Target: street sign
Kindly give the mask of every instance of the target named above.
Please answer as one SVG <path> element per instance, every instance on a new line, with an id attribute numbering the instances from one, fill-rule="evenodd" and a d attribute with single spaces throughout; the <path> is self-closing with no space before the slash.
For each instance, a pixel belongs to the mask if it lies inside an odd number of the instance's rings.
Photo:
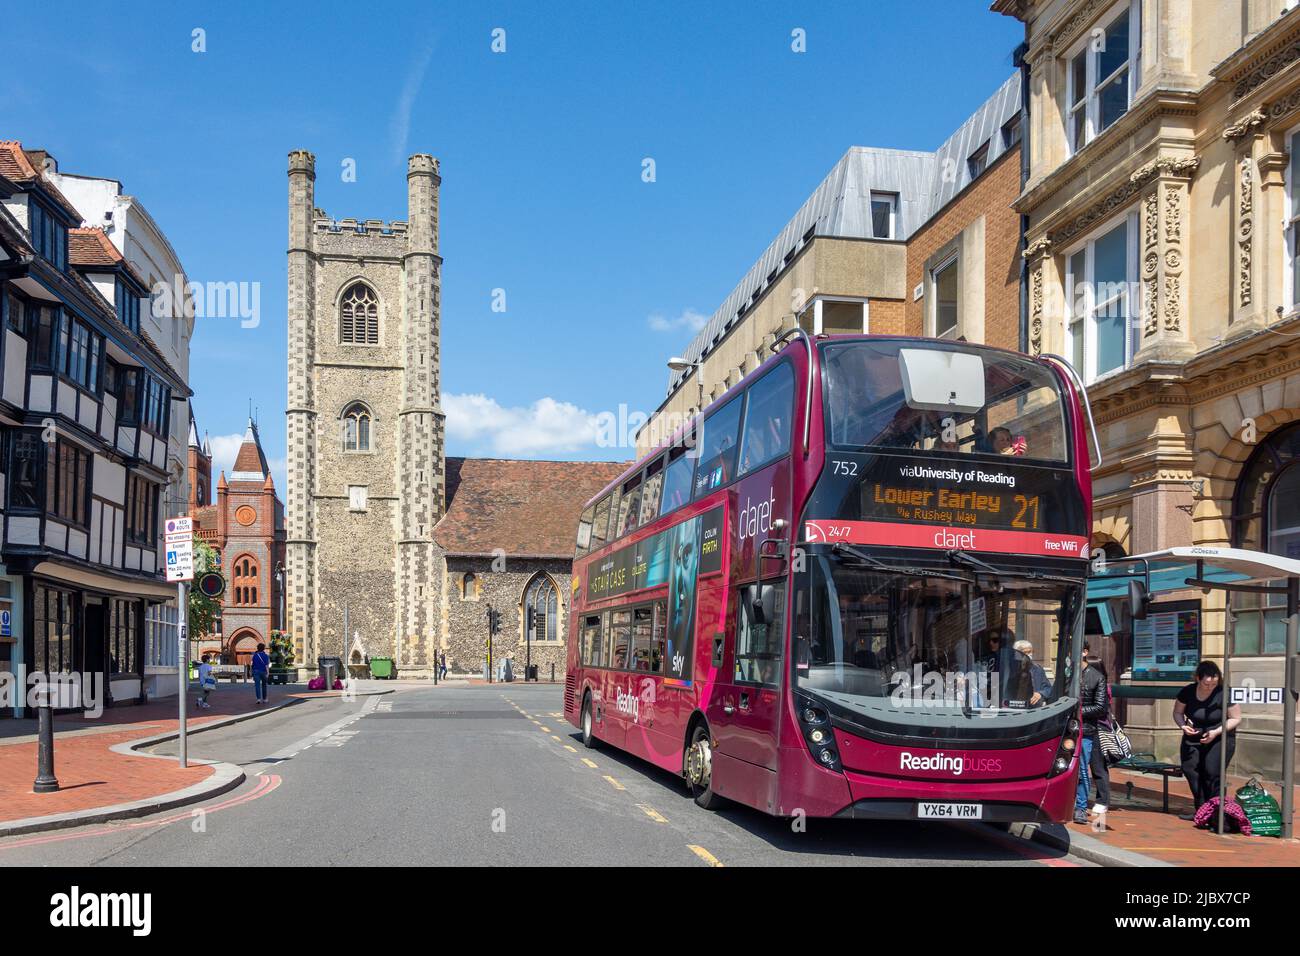
<path id="1" fill-rule="evenodd" d="M 195 587 L 203 594 L 209 598 L 215 599 L 221 597 L 225 589 L 225 579 L 219 572 L 207 572 L 199 575 Z"/>
<path id="2" fill-rule="evenodd" d="M 165 531 L 166 579 L 170 582 L 191 581 L 194 575 L 192 519 L 186 516 L 168 519 L 165 524 Z"/>
<path id="3" fill-rule="evenodd" d="M 0 636 L 7 637 L 12 636 L 12 615 L 10 609 L 6 609 L 0 612 Z"/>

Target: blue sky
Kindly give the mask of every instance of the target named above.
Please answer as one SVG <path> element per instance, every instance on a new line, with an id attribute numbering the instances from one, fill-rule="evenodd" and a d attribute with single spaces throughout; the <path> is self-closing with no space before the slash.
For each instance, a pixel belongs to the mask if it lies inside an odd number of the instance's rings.
<path id="1" fill-rule="evenodd" d="M 1008 76 L 1022 25 L 969 0 L 876 3 L 740 3 L 637 5 L 629 3 L 87 3 L 62 5 L 56 18 L 37 4 L 9 9 L 0 48 L 7 65 L 0 135 L 54 153 L 64 171 L 115 178 L 142 200 L 167 233 L 193 281 L 260 283 L 261 322 L 249 330 L 233 319 L 201 320 L 193 344 L 191 381 L 199 425 L 217 439 L 219 464 L 228 465 L 252 399 L 280 489 L 284 489 L 286 153 L 304 147 L 317 155 L 317 204 L 334 217 L 405 219 L 405 155 L 432 152 L 442 161 L 441 232 L 443 271 L 442 366 L 449 454 L 558 458 L 624 458 L 628 450 L 599 447 L 590 439 L 591 416 L 620 407 L 652 411 L 664 397 L 667 358 L 689 342 L 693 323 L 712 312 L 849 145 L 933 149 Z M 794 29 L 806 31 L 806 53 L 791 51 Z M 506 312 L 492 311 L 493 289 L 505 290 Z M 206 52 L 192 52 L 194 29 L 205 30 Z M 642 182 L 642 162 L 655 161 L 656 182 Z M 505 30 L 505 53 L 490 49 L 497 28 Z M 355 160 L 356 182 L 341 180 L 346 159 Z"/>

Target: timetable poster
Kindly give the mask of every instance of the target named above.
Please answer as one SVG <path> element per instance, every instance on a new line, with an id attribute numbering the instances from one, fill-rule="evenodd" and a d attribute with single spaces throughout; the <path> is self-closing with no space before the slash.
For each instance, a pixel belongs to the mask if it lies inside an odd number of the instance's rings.
<path id="1" fill-rule="evenodd" d="M 1131 675 L 1136 679 L 1167 680 L 1187 680 L 1193 674 L 1200 659 L 1200 608 L 1198 602 L 1176 602 L 1175 604 L 1153 605 L 1146 619 L 1132 621 L 1133 662 Z"/>

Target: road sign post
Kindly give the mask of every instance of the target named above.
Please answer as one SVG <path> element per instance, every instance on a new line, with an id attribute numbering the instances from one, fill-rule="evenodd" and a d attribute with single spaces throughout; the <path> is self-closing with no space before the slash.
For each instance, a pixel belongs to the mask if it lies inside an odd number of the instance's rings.
<path id="1" fill-rule="evenodd" d="M 167 519 L 165 526 L 166 575 L 168 582 L 177 582 L 178 696 L 179 764 L 181 768 L 187 768 L 187 703 L 189 670 L 187 582 L 192 580 L 194 572 L 192 519 L 188 515 Z"/>

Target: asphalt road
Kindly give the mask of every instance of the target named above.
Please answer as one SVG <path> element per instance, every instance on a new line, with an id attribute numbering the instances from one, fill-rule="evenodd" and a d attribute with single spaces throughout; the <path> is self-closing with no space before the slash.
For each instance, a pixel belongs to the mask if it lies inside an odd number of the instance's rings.
<path id="1" fill-rule="evenodd" d="M 319 865 L 807 865 L 1075 865 L 1081 862 L 973 824 L 809 820 L 806 832 L 794 832 L 790 823 L 739 806 L 712 813 L 696 807 L 679 778 L 609 748 L 587 752 L 561 715 L 562 691 L 557 685 L 511 685 L 403 688 L 383 697 L 311 700 L 280 712 L 190 737 L 190 755 L 239 763 L 250 779 L 237 790 L 194 807 L 143 819 L 0 840 L 0 866 Z"/>

